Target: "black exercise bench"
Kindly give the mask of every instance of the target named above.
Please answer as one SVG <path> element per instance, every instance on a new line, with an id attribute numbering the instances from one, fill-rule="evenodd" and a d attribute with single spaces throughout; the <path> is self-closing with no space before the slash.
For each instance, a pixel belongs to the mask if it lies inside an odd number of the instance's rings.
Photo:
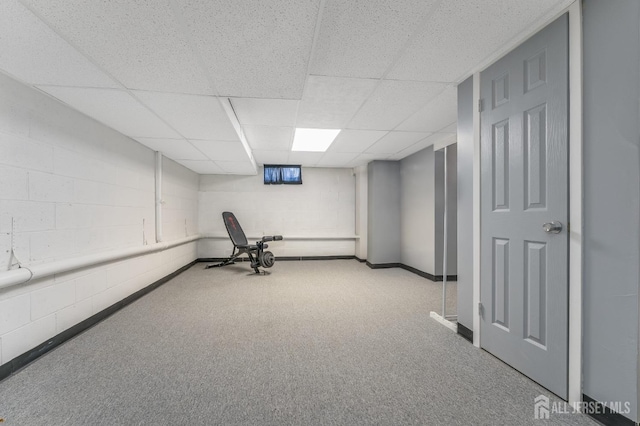
<path id="1" fill-rule="evenodd" d="M 222 215 L 224 223 L 230 238 L 234 246 L 231 256 L 218 264 L 207 265 L 206 269 L 214 267 L 220 267 L 236 263 L 235 260 L 239 256 L 246 253 L 256 274 L 261 274 L 266 275 L 267 271 L 260 271 L 258 267 L 269 268 L 275 264 L 275 257 L 271 251 L 265 251 L 268 247 L 266 242 L 283 240 L 283 237 L 279 235 L 271 236 L 263 236 L 261 240 L 252 245 L 248 243 L 246 236 L 236 218 L 232 212 L 223 212 Z"/>

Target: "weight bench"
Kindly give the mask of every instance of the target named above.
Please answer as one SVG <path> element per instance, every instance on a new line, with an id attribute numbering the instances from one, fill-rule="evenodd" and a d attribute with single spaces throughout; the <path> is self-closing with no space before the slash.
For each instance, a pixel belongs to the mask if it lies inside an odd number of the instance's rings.
<path id="1" fill-rule="evenodd" d="M 260 271 L 259 267 L 268 268 L 272 267 L 275 262 L 275 257 L 271 251 L 264 251 L 269 247 L 265 242 L 275 241 L 279 241 L 283 239 L 281 235 L 271 236 L 263 236 L 261 240 L 252 245 L 248 244 L 247 239 L 242 229 L 235 216 L 232 212 L 223 212 L 222 215 L 224 223 L 230 238 L 234 246 L 231 256 L 218 264 L 207 265 L 205 269 L 216 267 L 220 267 L 236 263 L 235 260 L 239 256 L 246 253 L 256 274 L 261 274 L 266 275 L 267 271 Z"/>

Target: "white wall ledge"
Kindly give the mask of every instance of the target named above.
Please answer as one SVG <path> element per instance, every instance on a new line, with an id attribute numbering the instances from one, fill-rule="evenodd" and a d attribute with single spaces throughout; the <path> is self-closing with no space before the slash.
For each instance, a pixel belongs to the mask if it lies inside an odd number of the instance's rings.
<path id="1" fill-rule="evenodd" d="M 283 241 L 290 240 L 355 240 L 360 239 L 360 235 L 339 235 L 335 236 L 311 235 L 283 235 Z M 228 240 L 229 236 L 225 234 L 209 233 L 201 234 L 201 238 L 206 239 L 223 239 Z M 257 234 L 250 234 L 246 238 L 250 241 L 254 240 L 256 241 L 260 240 L 263 236 L 257 236 Z"/>
<path id="2" fill-rule="evenodd" d="M 7 271 L 0 273 L 0 289 L 27 283 L 32 280 L 46 277 L 57 274 L 94 266 L 105 263 L 143 255 L 158 252 L 181 245 L 196 241 L 202 237 L 199 233 L 194 235 L 179 239 L 167 242 L 163 242 L 142 246 L 104 252 L 61 260 Z"/>
<path id="3" fill-rule="evenodd" d="M 229 235 L 211 233 L 207 234 L 197 234 L 176 240 L 129 248 L 98 253 L 85 256 L 77 257 L 5 271 L 0 273 L 0 289 L 23 284 L 33 280 L 92 266 L 161 251 L 202 239 L 218 239 L 229 240 Z M 293 236 L 285 236 L 284 240 L 310 241 L 331 240 L 356 240 L 361 238 L 357 235 L 343 235 L 333 236 L 311 235 L 295 235 Z M 263 236 L 249 236 L 249 240 L 260 240 Z"/>

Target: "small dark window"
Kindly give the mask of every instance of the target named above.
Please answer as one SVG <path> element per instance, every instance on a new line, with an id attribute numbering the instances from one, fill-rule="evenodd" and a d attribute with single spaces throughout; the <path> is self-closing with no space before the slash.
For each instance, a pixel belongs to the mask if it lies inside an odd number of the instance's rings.
<path id="1" fill-rule="evenodd" d="M 302 184 L 301 167 L 300 165 L 264 165 L 264 184 Z"/>

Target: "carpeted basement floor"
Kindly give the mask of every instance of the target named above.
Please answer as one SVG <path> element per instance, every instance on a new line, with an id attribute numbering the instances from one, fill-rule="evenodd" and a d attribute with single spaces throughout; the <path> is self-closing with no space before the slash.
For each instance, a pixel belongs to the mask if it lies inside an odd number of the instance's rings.
<path id="1" fill-rule="evenodd" d="M 549 392 L 430 318 L 428 313 L 441 310 L 441 286 L 402 269 L 372 269 L 354 260 L 277 262 L 269 276 L 248 276 L 248 263 L 204 271 L 205 263 L 197 265 L 0 383 L 0 416 L 6 425 L 481 425 L 596 424 L 584 415 L 552 413 L 549 421 L 534 420 L 534 397 Z M 455 282 L 449 293 L 455 296 Z"/>

